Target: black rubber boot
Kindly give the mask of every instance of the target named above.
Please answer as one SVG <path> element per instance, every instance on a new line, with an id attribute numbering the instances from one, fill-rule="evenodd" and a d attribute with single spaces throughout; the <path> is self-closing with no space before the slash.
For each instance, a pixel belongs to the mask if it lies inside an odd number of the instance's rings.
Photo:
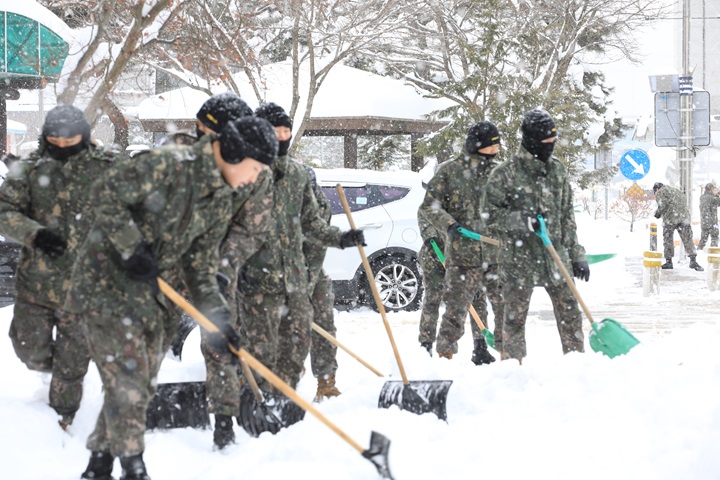
<path id="1" fill-rule="evenodd" d="M 120 462 L 122 466 L 123 472 L 120 480 L 151 480 L 148 474 L 142 457 L 142 453 L 137 455 L 125 457 L 120 457 Z"/>
<path id="2" fill-rule="evenodd" d="M 420 342 L 421 347 L 422 347 L 427 350 L 430 356 L 432 357 L 432 342 Z"/>
<path id="3" fill-rule="evenodd" d="M 81 476 L 81 479 L 104 480 L 113 480 L 112 474 L 114 458 L 109 452 L 92 451 L 90 458 L 89 463 L 85 471 Z"/>
<path id="4" fill-rule="evenodd" d="M 672 258 L 667 258 L 665 263 L 660 267 L 663 269 L 673 269 L 673 265 Z"/>
<path id="5" fill-rule="evenodd" d="M 696 255 L 691 255 L 689 256 L 690 260 L 689 267 L 694 270 L 701 272 L 705 269 L 697 263 L 696 259 Z"/>
<path id="6" fill-rule="evenodd" d="M 231 416 L 221 415 L 215 414 L 215 425 L 213 435 L 214 444 L 218 449 L 222 449 L 235 442 L 235 436 L 233 428 L 233 421 Z"/>
<path id="7" fill-rule="evenodd" d="M 471 361 L 476 365 L 480 365 L 493 363 L 496 360 L 493 356 L 488 350 L 487 344 L 484 339 L 474 339 L 474 349 L 472 354 Z"/>

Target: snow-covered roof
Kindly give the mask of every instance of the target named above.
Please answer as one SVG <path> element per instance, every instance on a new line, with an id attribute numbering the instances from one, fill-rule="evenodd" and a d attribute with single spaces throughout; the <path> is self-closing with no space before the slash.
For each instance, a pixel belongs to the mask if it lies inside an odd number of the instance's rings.
<path id="1" fill-rule="evenodd" d="M 0 12 L 8 12 L 18 14 L 39 22 L 57 34 L 64 40 L 70 44 L 73 38 L 73 33 L 69 26 L 48 9 L 34 0 L 0 0 Z"/>
<path id="2" fill-rule="evenodd" d="M 378 75 L 358 69 L 339 64 L 331 69 L 314 100 L 311 117 L 387 117 L 418 120 L 424 120 L 429 113 L 453 105 L 449 100 L 425 98 L 412 87 L 402 81 Z M 209 96 L 205 93 L 189 87 L 185 87 L 153 96 L 141 102 L 136 111 L 140 120 L 166 120 L 194 119 L 200 107 Z M 272 101 L 286 108 L 291 105 L 292 85 L 292 62 L 285 61 L 262 66 L 262 101 Z M 259 103 L 245 73 L 239 73 L 234 78 L 241 96 L 254 109 Z M 308 77 L 308 66 L 303 64 L 300 70 L 300 109 L 297 113 L 298 118 L 303 115 L 302 109 L 305 105 Z M 223 86 L 212 93 L 227 91 Z"/>

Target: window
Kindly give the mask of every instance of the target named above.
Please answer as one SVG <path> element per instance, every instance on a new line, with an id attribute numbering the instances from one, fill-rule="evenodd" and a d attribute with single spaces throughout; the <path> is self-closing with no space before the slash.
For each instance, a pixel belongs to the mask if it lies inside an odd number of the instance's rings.
<path id="1" fill-rule="evenodd" d="M 369 184 L 361 187 L 343 187 L 351 212 L 359 211 L 389 203 L 400 199 L 406 196 L 410 188 L 396 186 L 376 185 Z M 343 213 L 343 208 L 336 188 L 331 186 L 324 186 L 322 189 L 331 204 L 333 215 Z"/>

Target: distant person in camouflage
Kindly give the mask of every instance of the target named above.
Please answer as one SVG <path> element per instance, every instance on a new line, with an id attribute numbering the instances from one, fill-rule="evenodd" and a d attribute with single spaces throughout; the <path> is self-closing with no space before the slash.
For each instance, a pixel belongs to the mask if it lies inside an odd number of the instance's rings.
<path id="1" fill-rule="evenodd" d="M 331 280 L 323 268 L 327 247 L 314 239 L 307 237 L 303 243 L 303 252 L 308 268 L 309 288 L 314 322 L 335 338 L 337 332 L 334 321 L 334 294 Z M 334 397 L 342 394 L 336 386 L 336 372 L 338 368 L 336 357 L 337 347 L 313 330 L 311 337 L 311 344 L 310 355 L 312 372 L 317 381 L 317 389 L 314 401 L 319 402 L 326 398 Z M 306 170 L 310 178 L 313 191 L 319 207 L 320 216 L 329 224 L 332 216 L 332 209 L 329 201 L 317 182 L 316 174 L 312 168 L 305 165 Z"/>
<path id="2" fill-rule="evenodd" d="M 310 300 L 308 270 L 302 248 L 304 238 L 311 238 L 323 245 L 347 249 L 365 241 L 361 230 L 340 231 L 337 227 L 330 226 L 320 213 L 307 171 L 288 155 L 292 134 L 292 122 L 282 107 L 268 102 L 255 110 L 255 116 L 268 120 L 274 127 L 280 145 L 278 159 L 272 164 L 273 176 L 273 217 L 275 221 L 274 235 L 269 235 L 263 247 L 247 261 L 241 269 L 239 284 L 241 334 L 253 354 L 258 353 L 260 359 L 284 381 L 294 388 L 299 382 L 310 347 L 313 310 Z"/>
<path id="3" fill-rule="evenodd" d="M 278 150 L 272 127 L 262 120 L 246 116 L 217 135 L 206 135 L 193 146 L 171 145 L 138 154 L 132 161 L 118 164 L 93 186 L 91 193 L 96 215 L 95 224 L 83 245 L 74 269 L 65 308 L 81 316 L 92 358 L 98 366 L 104 389 L 104 402 L 94 430 L 86 443 L 92 455 L 82 479 L 111 477 L 114 457 L 119 457 L 125 480 L 149 479 L 143 458 L 146 408 L 156 390 L 157 376 L 164 353 L 166 324 L 176 319 L 168 310 L 169 300 L 159 293 L 157 278 L 180 265 L 193 304 L 219 328 L 220 332 L 209 335 L 209 344 L 219 356 L 232 356 L 229 345 L 240 349 L 239 337 L 232 326 L 230 309 L 218 290 L 216 275 L 220 262 L 218 248 L 231 220 L 233 196 L 236 188 L 253 182 L 268 165 L 250 156 L 254 149 L 244 149 L 244 143 L 252 143 L 264 158 L 273 158 Z"/>
<path id="4" fill-rule="evenodd" d="M 239 269 L 260 247 L 270 229 L 275 227 L 272 217 L 272 170 L 268 168 L 261 171 L 256 181 L 236 189 L 232 208 L 233 216 L 220 248 L 221 263 L 219 269 L 222 275 L 219 280 L 221 292 L 232 307 L 237 303 L 237 280 Z M 233 358 L 225 355 L 219 356 L 207 344 L 209 334 L 203 329 L 201 347 L 206 367 L 206 392 L 209 413 L 215 416 L 213 440 L 216 447 L 221 449 L 234 442 L 233 416 L 238 416 L 240 407 L 240 382 L 236 363 Z M 198 139 L 207 134 L 211 135 L 221 131 L 229 124 L 240 118 L 254 115 L 252 109 L 237 95 L 228 92 L 213 96 L 204 103 L 197 114 L 197 127 Z M 255 151 L 252 157 L 270 166 L 274 158 L 266 157 Z M 232 308 L 232 324 L 236 331 L 239 327 L 236 308 Z"/>
<path id="5" fill-rule="evenodd" d="M 71 424 L 81 401 L 83 379 L 87 371 L 90 359 L 78 319 L 62 309 L 69 282 L 71 269 L 79 246 L 89 231 L 94 216 L 87 196 L 92 182 L 111 166 L 116 154 L 96 147 L 90 138 L 90 127 L 79 108 L 62 104 L 49 111 L 44 123 L 38 150 L 25 159 L 14 162 L 5 181 L 0 188 L 0 232 L 22 243 L 17 278 L 14 317 L 10 327 L 10 336 L 17 356 L 32 370 L 52 373 L 48 403 L 60 416 L 59 423 L 64 428 Z"/>
<path id="6" fill-rule="evenodd" d="M 502 316 L 502 301 L 494 265 L 484 259 L 484 246 L 478 241 L 463 237 L 459 231 L 460 227 L 479 233 L 482 224 L 480 202 L 490 170 L 495 164 L 495 157 L 499 151 L 500 135 L 496 126 L 490 122 L 484 121 L 472 126 L 468 131 L 463 152 L 454 160 L 441 164 L 433 177 L 428 183 L 426 195 L 420 208 L 427 219 L 439 230 L 447 232 L 447 242 L 445 246 L 446 269 L 444 290 L 442 296 L 446 309 L 443 315 L 437 338 L 436 350 L 439 356 L 450 359 L 458 350 L 457 343 L 464 333 L 464 325 L 468 310 L 475 296 L 478 295 L 479 317 L 487 326 L 487 296 L 491 300 L 496 318 Z M 472 361 L 478 365 L 491 363 L 495 361 L 477 324 L 471 320 L 471 326 L 474 344 Z"/>
<path id="7" fill-rule="evenodd" d="M 704 249 L 708 238 L 710 238 L 710 246 L 714 247 L 718 246 L 718 239 L 720 235 L 720 230 L 718 226 L 718 209 L 720 206 L 720 197 L 718 189 L 714 183 L 708 183 L 705 187 L 703 194 L 701 195 L 699 204 L 701 220 L 701 230 L 698 248 L 700 250 Z"/>
<path id="8" fill-rule="evenodd" d="M 585 351 L 581 315 L 577 302 L 542 241 L 530 228 L 539 229 L 537 215 L 542 214 L 547 223 L 547 231 L 560 258 L 576 278 L 588 281 L 590 273 L 584 248 L 578 243 L 571 188 L 564 164 L 551 155 L 558 136 L 554 121 L 545 110 L 536 109 L 526 113 L 521 126 L 522 145 L 512 159 L 504 161 L 492 171 L 487 182 L 482 204 L 488 235 L 501 240 L 499 255 L 500 279 L 505 307 L 500 349 L 502 359 L 516 359 L 521 362 L 526 355 L 525 326 L 530 302 L 534 287 L 544 287 L 551 299 L 564 353 Z"/>
<path id="9" fill-rule="evenodd" d="M 689 267 L 697 271 L 705 271 L 696 261 L 696 252 L 693 237 L 690 214 L 685 196 L 679 189 L 656 182 L 653 187 L 653 193 L 655 194 L 658 207 L 654 215 L 658 219 L 662 218 L 664 254 L 666 260 L 661 269 L 673 269 L 673 260 L 675 247 L 673 237 L 676 229 L 679 233 L 681 241 L 690 260 Z"/>
<path id="10" fill-rule="evenodd" d="M 446 234 L 434 227 L 428 219 L 421 205 L 417 213 L 418 222 L 423 243 L 418 253 L 418 263 L 421 267 L 424 290 L 424 295 L 419 325 L 419 343 L 432 357 L 432 348 L 437 336 L 437 326 L 444 284 L 445 268 L 436 255 L 431 242 L 435 242 L 440 251 L 444 251 Z"/>

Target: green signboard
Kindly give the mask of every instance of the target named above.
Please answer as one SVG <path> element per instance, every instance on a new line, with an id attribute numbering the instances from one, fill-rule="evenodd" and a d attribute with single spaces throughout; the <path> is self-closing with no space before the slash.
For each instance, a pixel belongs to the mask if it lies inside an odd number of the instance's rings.
<path id="1" fill-rule="evenodd" d="M 0 12 L 0 78 L 6 79 L 36 77 L 52 82 L 58 79 L 69 50 L 68 44 L 60 36 L 37 21 L 19 14 L 8 12 Z"/>

